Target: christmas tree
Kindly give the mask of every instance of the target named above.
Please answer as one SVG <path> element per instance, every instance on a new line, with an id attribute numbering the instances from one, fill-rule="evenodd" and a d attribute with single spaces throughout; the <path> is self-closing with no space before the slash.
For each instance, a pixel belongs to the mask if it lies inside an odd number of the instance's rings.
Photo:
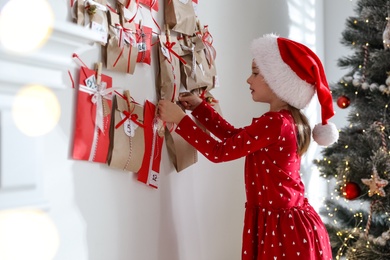
<path id="1" fill-rule="evenodd" d="M 321 213 L 326 219 L 326 223 L 330 238 L 334 259 L 355 259 L 374 260 L 390 259 L 390 188 L 388 184 L 390 177 L 390 27 L 390 0 L 357 0 L 354 11 L 356 15 L 347 19 L 345 28 L 342 34 L 342 44 L 352 49 L 352 54 L 338 59 L 338 66 L 349 71 L 337 84 L 331 84 L 332 95 L 340 108 L 348 108 L 348 125 L 340 129 L 340 137 L 337 143 L 322 149 L 322 158 L 314 162 L 318 167 L 322 177 L 328 180 L 334 186 L 334 190 L 327 198 Z"/>

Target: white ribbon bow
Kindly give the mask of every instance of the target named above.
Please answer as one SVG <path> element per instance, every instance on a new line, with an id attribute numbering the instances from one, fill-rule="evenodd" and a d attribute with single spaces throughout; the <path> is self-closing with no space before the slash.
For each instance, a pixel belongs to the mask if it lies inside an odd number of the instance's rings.
<path id="1" fill-rule="evenodd" d="M 83 85 L 80 85 L 79 90 L 89 94 L 92 95 L 91 100 L 92 103 L 96 105 L 96 118 L 95 123 L 100 130 L 104 133 L 104 123 L 103 98 L 109 100 L 113 99 L 112 98 L 112 94 L 114 90 L 113 88 L 108 88 L 107 90 L 107 86 L 106 82 L 101 82 L 101 84 L 100 85 L 96 85 L 96 89 L 92 89 L 87 87 Z"/>

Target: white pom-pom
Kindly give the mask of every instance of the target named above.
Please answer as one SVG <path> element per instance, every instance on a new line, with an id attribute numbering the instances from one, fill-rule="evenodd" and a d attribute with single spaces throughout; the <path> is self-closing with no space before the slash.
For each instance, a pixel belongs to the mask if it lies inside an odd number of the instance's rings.
<path id="1" fill-rule="evenodd" d="M 369 88 L 369 84 L 366 82 L 362 83 L 362 87 L 361 85 L 362 89 L 367 90 Z"/>
<path id="2" fill-rule="evenodd" d="M 361 83 L 360 79 L 353 79 L 352 84 L 354 85 L 352 86 L 358 87 L 362 84 Z"/>
<path id="3" fill-rule="evenodd" d="M 313 138 L 319 145 L 326 146 L 330 145 L 337 141 L 339 136 L 339 132 L 334 124 L 330 122 L 327 123 L 329 124 L 323 125 L 321 123 L 316 125 L 313 130 Z"/>

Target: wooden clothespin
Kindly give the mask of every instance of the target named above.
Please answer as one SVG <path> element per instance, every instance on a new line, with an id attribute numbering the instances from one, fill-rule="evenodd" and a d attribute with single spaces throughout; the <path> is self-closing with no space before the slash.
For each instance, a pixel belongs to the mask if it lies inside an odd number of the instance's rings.
<path id="1" fill-rule="evenodd" d="M 99 62 L 95 64 L 96 76 L 97 74 L 96 79 L 96 84 L 99 85 L 100 85 L 101 81 L 102 65 L 102 64 L 103 63 Z"/>
<path id="2" fill-rule="evenodd" d="M 102 64 L 103 63 L 99 62 L 95 64 L 96 76 L 96 84 L 99 90 L 100 90 L 101 86 L 101 80 L 102 68 Z M 103 110 L 103 115 L 106 116 L 109 114 L 110 114 L 110 108 L 106 99 L 104 98 L 102 98 Z"/>
<path id="3" fill-rule="evenodd" d="M 197 30 L 199 31 L 200 35 L 203 35 L 201 28 L 200 21 L 198 18 L 196 21 Z"/>
<path id="4" fill-rule="evenodd" d="M 170 39 L 170 32 L 169 25 L 167 24 L 165 25 L 166 33 L 166 40 L 167 42 L 171 42 Z"/>

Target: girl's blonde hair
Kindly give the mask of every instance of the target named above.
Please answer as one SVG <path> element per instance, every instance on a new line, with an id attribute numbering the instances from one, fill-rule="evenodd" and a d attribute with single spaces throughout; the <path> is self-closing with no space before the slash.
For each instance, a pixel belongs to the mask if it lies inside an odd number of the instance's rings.
<path id="1" fill-rule="evenodd" d="M 298 131 L 297 135 L 298 153 L 301 157 L 308 149 L 310 144 L 311 138 L 311 129 L 307 118 L 301 111 L 301 110 L 289 105 L 289 110 L 290 110 L 295 122 Z"/>

